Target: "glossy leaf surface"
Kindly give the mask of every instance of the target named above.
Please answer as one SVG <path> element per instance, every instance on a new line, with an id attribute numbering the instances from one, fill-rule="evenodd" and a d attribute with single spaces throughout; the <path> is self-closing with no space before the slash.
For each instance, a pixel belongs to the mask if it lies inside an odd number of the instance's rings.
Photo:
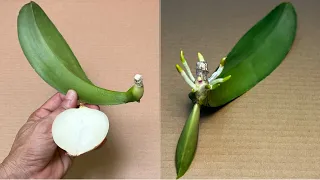
<path id="1" fill-rule="evenodd" d="M 227 58 L 223 72 L 221 73 L 219 77 L 223 77 L 231 75 L 231 79 L 224 83 L 218 88 L 209 92 L 206 106 L 217 107 L 225 104 L 240 96 L 252 88 L 257 84 L 264 79 L 277 68 L 284 59 L 290 50 L 294 41 L 296 35 L 297 23 L 296 11 L 291 3 L 281 3 L 270 12 L 250 29 L 238 42 L 227 56 Z M 191 99 L 195 96 L 191 92 L 189 95 Z"/>
<path id="2" fill-rule="evenodd" d="M 178 145 L 177 146 L 175 159 L 176 167 L 177 178 L 181 177 L 185 174 L 192 162 L 193 161 L 197 146 L 199 130 L 200 109 L 200 105 L 196 104 L 194 104 L 193 109 L 188 118 L 178 141 Z"/>
<path id="3" fill-rule="evenodd" d="M 46 14 L 39 5 L 31 1 L 31 2 L 23 6 L 19 12 L 17 24 L 18 28 L 18 37 L 22 50 L 30 64 L 42 79 L 58 91 L 64 94 L 70 89 L 75 90 L 78 94 L 79 100 L 83 102 L 101 105 L 112 105 L 126 103 L 135 101 L 139 101 L 143 94 L 143 89 L 133 86 L 126 92 L 111 91 L 94 85 L 86 75 L 72 51 L 58 30 Z"/>

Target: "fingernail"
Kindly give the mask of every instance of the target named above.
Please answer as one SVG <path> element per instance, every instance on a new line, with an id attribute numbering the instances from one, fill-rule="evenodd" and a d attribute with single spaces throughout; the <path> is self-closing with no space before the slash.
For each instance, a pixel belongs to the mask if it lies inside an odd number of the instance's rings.
<path id="1" fill-rule="evenodd" d="M 67 94 L 66 95 L 66 99 L 70 99 L 68 100 L 73 99 L 74 99 L 74 98 L 76 95 L 75 91 L 71 90 L 68 90 Z"/>

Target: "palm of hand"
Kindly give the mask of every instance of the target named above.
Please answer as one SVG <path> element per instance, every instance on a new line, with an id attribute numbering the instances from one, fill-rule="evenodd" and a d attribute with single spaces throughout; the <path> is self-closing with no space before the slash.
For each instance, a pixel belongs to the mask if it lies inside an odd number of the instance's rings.
<path id="1" fill-rule="evenodd" d="M 77 107 L 77 94 L 73 91 L 65 96 L 59 93 L 56 94 L 52 97 L 43 105 L 30 116 L 28 120 L 19 131 L 12 146 L 9 156 L 5 159 L 4 163 L 7 169 L 7 176 L 14 178 L 50 178 L 55 179 L 63 177 L 71 165 L 72 163 L 72 158 L 70 157 L 54 143 L 51 132 L 52 123 L 55 117 L 66 109 Z M 99 107 L 94 105 L 86 105 L 87 107 L 99 110 Z"/>

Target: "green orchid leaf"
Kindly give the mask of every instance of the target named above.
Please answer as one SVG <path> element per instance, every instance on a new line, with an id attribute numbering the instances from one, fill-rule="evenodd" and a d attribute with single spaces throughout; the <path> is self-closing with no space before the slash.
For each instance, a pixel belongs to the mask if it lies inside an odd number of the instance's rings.
<path id="1" fill-rule="evenodd" d="M 137 101 L 139 102 L 143 95 L 144 90 L 141 75 L 135 76 L 135 84 L 125 92 L 112 91 L 94 85 L 88 78 L 71 49 L 58 30 L 46 14 L 39 5 L 32 1 L 29 3 L 24 5 L 19 12 L 17 23 L 18 29 L 18 36 L 20 44 L 24 54 L 32 67 L 43 80 L 58 91 L 64 94 L 70 89 L 75 90 L 78 94 L 80 102 L 102 105 L 114 105 Z"/>
<path id="2" fill-rule="evenodd" d="M 199 130 L 200 108 L 200 104 L 194 104 L 193 109 L 188 118 L 178 141 L 176 152 L 175 160 L 177 176 L 177 179 L 183 176 L 189 168 L 194 158 L 197 146 Z"/>
<path id="3" fill-rule="evenodd" d="M 217 88 L 208 93 L 206 106 L 215 107 L 224 105 L 242 95 L 268 76 L 276 69 L 285 58 L 289 52 L 295 39 L 297 26 L 297 17 L 295 9 L 291 3 L 281 3 L 250 29 L 238 42 L 227 56 L 224 68 L 218 78 L 230 75 L 232 76 L 230 80 L 222 84 Z M 195 94 L 190 92 L 189 97 L 194 101 Z"/>

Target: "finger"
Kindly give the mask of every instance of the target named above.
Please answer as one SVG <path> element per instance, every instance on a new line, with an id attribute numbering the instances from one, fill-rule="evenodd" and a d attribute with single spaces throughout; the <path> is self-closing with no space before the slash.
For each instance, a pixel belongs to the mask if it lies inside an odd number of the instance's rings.
<path id="1" fill-rule="evenodd" d="M 58 151 L 62 162 L 64 167 L 64 173 L 66 173 L 71 166 L 74 159 L 74 157 L 69 156 L 65 151 L 60 148 L 59 147 Z"/>
<path id="2" fill-rule="evenodd" d="M 57 93 L 50 98 L 40 107 L 34 112 L 31 114 L 28 120 L 32 119 L 33 120 L 38 120 L 47 116 L 59 107 L 59 106 L 62 102 L 65 96 L 64 95 L 60 93 Z"/>
<path id="3" fill-rule="evenodd" d="M 97 105 L 89 104 L 85 104 L 86 107 L 93 109 L 100 110 L 100 107 Z"/>
<path id="4" fill-rule="evenodd" d="M 49 116 L 52 118 L 50 119 L 55 119 L 56 116 L 66 110 L 72 108 L 76 108 L 77 106 L 77 93 L 73 90 L 69 90 L 66 95 L 65 97 L 58 108 L 53 111 Z"/>

